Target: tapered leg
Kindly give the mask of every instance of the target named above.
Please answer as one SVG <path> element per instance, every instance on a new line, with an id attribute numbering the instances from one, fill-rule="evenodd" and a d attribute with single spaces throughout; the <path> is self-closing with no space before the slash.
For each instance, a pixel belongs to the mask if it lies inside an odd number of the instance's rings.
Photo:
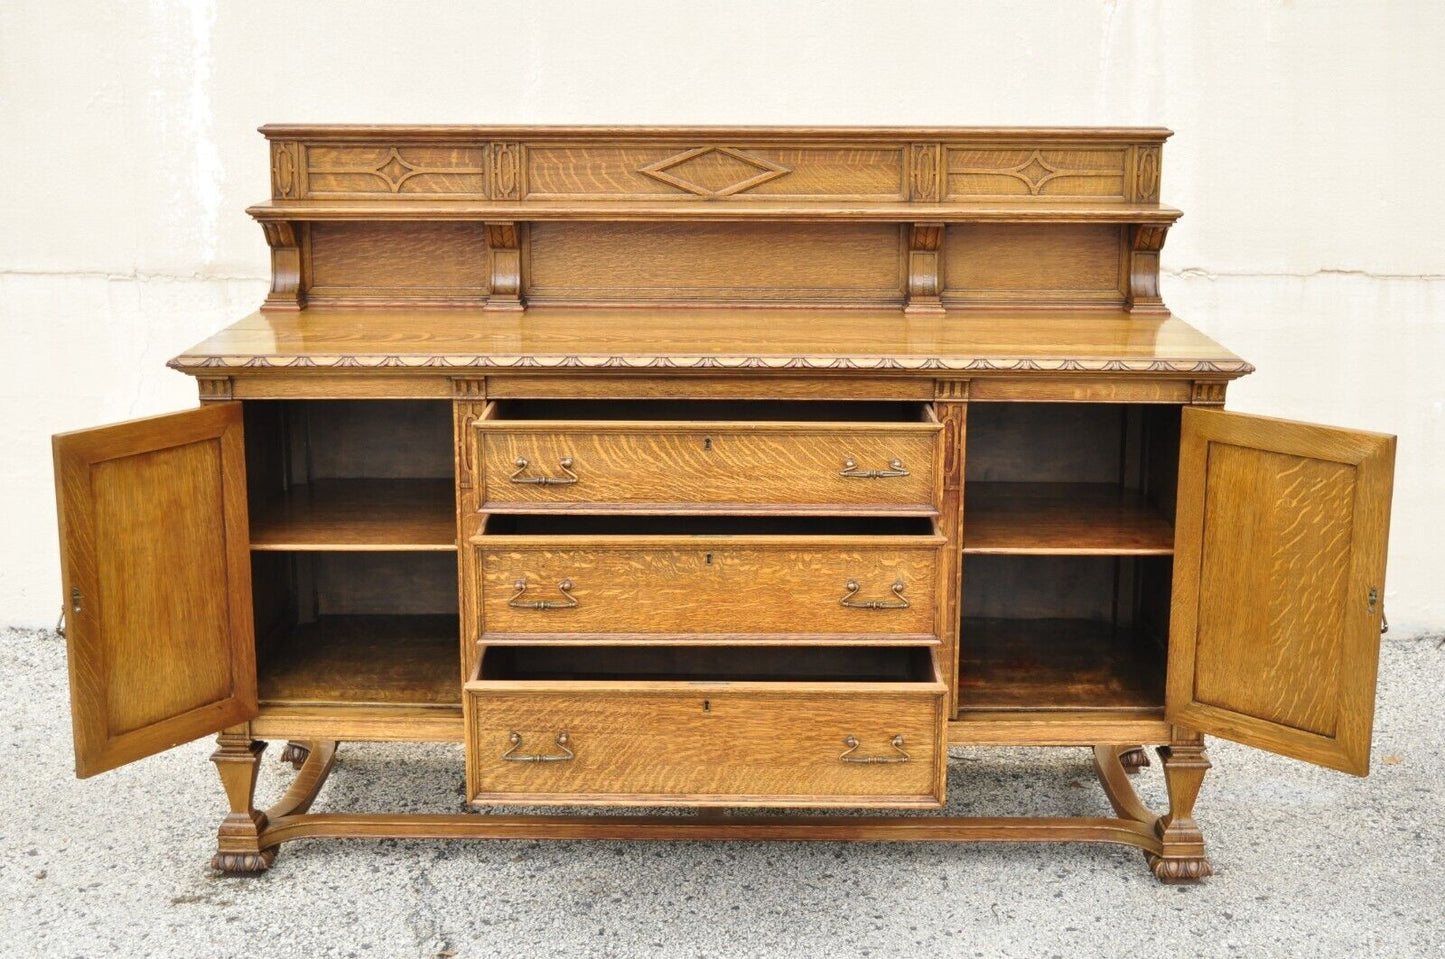
<path id="1" fill-rule="evenodd" d="M 310 748 L 306 745 L 295 741 L 288 741 L 284 747 L 280 758 L 282 762 L 289 762 L 295 770 L 300 770 L 304 764 L 310 752 Z"/>
<path id="2" fill-rule="evenodd" d="M 1119 756 L 1119 761 L 1129 775 L 1136 775 L 1141 769 L 1151 765 L 1148 755 L 1142 746 L 1134 746 L 1121 752 Z"/>
<path id="3" fill-rule="evenodd" d="M 267 870 L 275 859 L 275 848 L 262 850 L 259 845 L 260 834 L 267 821 L 265 815 L 254 807 L 254 795 L 260 759 L 266 747 L 266 742 L 251 740 L 248 725 L 226 729 L 218 737 L 218 747 L 211 758 L 217 769 L 228 797 L 230 811 L 218 829 L 218 849 L 211 862 L 212 868 L 228 874 L 255 874 Z"/>
<path id="4" fill-rule="evenodd" d="M 1201 736 L 1190 732 L 1158 750 L 1165 776 L 1170 803 L 1169 812 L 1158 820 L 1155 829 L 1164 847 L 1159 855 L 1146 854 L 1151 870 L 1160 881 L 1168 883 L 1193 883 L 1212 875 L 1212 868 L 1205 856 L 1204 840 L 1200 829 L 1193 818 L 1193 808 L 1205 774 L 1210 767 Z"/>

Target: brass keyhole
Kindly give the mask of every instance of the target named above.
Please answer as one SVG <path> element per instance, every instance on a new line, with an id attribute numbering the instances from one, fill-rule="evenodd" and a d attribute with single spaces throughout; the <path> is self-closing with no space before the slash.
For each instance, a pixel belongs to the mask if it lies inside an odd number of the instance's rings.
<path id="1" fill-rule="evenodd" d="M 709 437 L 705 437 L 703 445 L 703 449 L 706 451 L 710 451 L 712 448 L 712 439 Z"/>
<path id="2" fill-rule="evenodd" d="M 713 554 L 709 552 L 705 554 L 705 562 L 708 566 L 713 564 Z"/>
<path id="3" fill-rule="evenodd" d="M 704 699 L 703 706 L 703 712 L 710 712 L 710 701 Z"/>

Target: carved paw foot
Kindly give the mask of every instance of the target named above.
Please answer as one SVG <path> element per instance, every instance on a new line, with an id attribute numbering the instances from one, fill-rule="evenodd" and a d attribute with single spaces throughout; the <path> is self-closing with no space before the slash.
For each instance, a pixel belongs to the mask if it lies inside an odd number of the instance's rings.
<path id="1" fill-rule="evenodd" d="M 250 852 L 216 852 L 211 861 L 211 869 L 229 875 L 253 875 L 261 873 L 269 869 L 275 860 L 276 849 L 268 849 L 258 853 Z"/>
<path id="2" fill-rule="evenodd" d="M 1120 753 L 1119 760 L 1126 773 L 1130 775 L 1136 775 L 1142 769 L 1151 765 L 1147 752 L 1141 747 L 1135 747 Z"/>
<path id="3" fill-rule="evenodd" d="M 289 762 L 293 768 L 299 770 L 304 764 L 310 753 L 310 748 L 300 743 L 288 741 L 280 756 L 281 762 Z"/>
<path id="4" fill-rule="evenodd" d="M 1194 884 L 1214 874 L 1208 860 L 1203 858 L 1181 859 L 1166 858 L 1145 853 L 1151 870 L 1159 881 L 1166 884 Z"/>

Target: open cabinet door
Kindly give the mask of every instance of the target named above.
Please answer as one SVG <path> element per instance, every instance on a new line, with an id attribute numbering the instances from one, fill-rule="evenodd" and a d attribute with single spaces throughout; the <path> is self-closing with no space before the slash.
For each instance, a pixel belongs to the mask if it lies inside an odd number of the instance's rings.
<path id="1" fill-rule="evenodd" d="M 241 405 L 228 403 L 53 437 L 77 776 L 87 777 L 248 720 L 258 713 Z"/>
<path id="2" fill-rule="evenodd" d="M 1344 430 L 1221 411 L 1183 409 L 1166 707 L 1167 719 L 1195 730 L 1361 776 L 1368 772 L 1379 648 L 1395 439 L 1387 435 Z"/>

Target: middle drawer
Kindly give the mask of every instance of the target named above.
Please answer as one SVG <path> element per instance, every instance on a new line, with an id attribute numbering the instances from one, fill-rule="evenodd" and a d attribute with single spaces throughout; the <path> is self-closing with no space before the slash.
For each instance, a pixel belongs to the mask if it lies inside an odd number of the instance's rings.
<path id="1" fill-rule="evenodd" d="M 483 643 L 597 640 L 609 643 L 654 642 L 665 635 L 669 642 L 837 642 L 916 644 L 937 643 L 942 548 L 947 542 L 926 518 L 875 518 L 745 517 L 723 518 L 501 515 L 486 517 L 482 531 L 470 539 Z"/>

